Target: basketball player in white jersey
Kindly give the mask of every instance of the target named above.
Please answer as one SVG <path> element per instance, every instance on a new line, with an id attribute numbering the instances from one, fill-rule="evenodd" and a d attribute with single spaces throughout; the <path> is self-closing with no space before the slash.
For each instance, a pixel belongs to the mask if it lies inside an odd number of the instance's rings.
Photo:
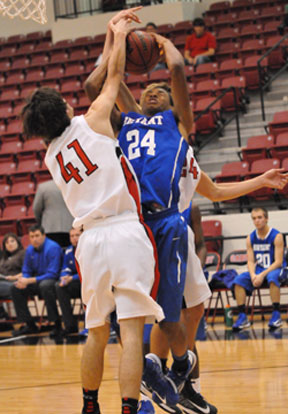
<path id="1" fill-rule="evenodd" d="M 88 340 L 84 349 L 81 368 L 84 404 L 82 413 L 99 414 L 98 391 L 102 379 L 104 352 L 109 336 L 109 328 L 108 317 L 115 307 L 120 325 L 123 352 L 121 357 L 119 378 L 122 401 L 122 414 L 136 414 L 143 364 L 142 347 L 143 327 L 145 317 L 151 315 L 160 321 L 164 318 L 162 309 L 152 298 L 150 294 L 154 281 L 155 263 L 153 246 L 147 235 L 148 230 L 141 224 L 139 194 L 136 180 L 128 162 L 117 147 L 110 121 L 110 116 L 124 72 L 125 54 L 125 42 L 131 20 L 139 20 L 132 11 L 118 21 L 109 22 L 114 35 L 114 42 L 108 69 L 107 77 L 100 95 L 92 104 L 85 115 L 73 117 L 72 110 L 57 91 L 47 88 L 40 88 L 30 97 L 22 112 L 24 130 L 27 136 L 42 136 L 48 147 L 45 160 L 54 180 L 60 189 L 68 208 L 75 219 L 73 225 L 84 230 L 79 240 L 76 252 L 76 258 L 79 265 L 79 274 L 82 279 L 82 297 L 86 307 L 86 325 L 89 330 Z"/>

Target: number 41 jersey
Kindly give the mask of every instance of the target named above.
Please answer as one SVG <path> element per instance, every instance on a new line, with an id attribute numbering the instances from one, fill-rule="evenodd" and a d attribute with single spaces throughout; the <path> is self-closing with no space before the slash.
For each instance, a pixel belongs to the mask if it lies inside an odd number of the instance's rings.
<path id="1" fill-rule="evenodd" d="M 117 145 L 117 141 L 113 139 L 95 132 L 91 129 L 82 115 L 73 118 L 69 127 L 66 128 L 62 135 L 51 142 L 46 153 L 45 162 L 56 184 L 60 189 L 66 204 L 74 218 L 74 227 L 78 227 L 86 224 L 92 220 L 123 214 L 128 212 L 137 213 L 137 207 L 139 195 L 136 178 L 129 166 L 128 162 Z"/>
<path id="2" fill-rule="evenodd" d="M 140 184 L 142 204 L 147 204 L 155 202 L 167 208 L 176 206 L 179 200 L 179 182 L 186 155 L 189 146 L 180 133 L 172 111 L 169 110 L 158 113 L 151 117 L 133 112 L 126 114 L 122 114 L 122 127 L 118 137 L 119 144 L 126 156 L 132 164 Z"/>

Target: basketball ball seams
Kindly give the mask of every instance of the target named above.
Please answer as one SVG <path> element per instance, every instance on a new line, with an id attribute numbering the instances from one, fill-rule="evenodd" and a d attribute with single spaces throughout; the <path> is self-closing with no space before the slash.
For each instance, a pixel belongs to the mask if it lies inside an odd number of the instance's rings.
<path id="1" fill-rule="evenodd" d="M 143 40 L 143 36 L 141 36 L 141 38 L 138 34 L 138 39 L 137 37 L 135 40 L 134 36 L 131 36 L 130 42 L 131 41 L 131 39 L 134 44 L 134 48 L 136 49 L 139 56 L 138 57 L 143 61 L 138 63 L 128 58 L 128 61 L 136 67 L 142 68 L 144 66 L 146 71 L 147 67 L 147 66 L 145 62 L 145 59 L 142 53 L 141 54 L 141 50 L 136 41 L 136 39 L 138 40 L 139 38 L 142 40 L 141 45 L 145 44 L 144 43 Z M 132 47 L 132 52 L 133 50 L 133 45 Z M 133 33 L 135 33 L 134 31 Z M 145 46 L 146 48 L 146 45 Z"/>
<path id="2" fill-rule="evenodd" d="M 129 73 L 133 74 L 141 74 L 149 72 L 153 68 L 157 62 L 159 58 L 159 48 L 157 43 L 155 39 L 148 33 L 137 30 L 128 34 L 126 41 L 126 66 L 125 70 Z"/>

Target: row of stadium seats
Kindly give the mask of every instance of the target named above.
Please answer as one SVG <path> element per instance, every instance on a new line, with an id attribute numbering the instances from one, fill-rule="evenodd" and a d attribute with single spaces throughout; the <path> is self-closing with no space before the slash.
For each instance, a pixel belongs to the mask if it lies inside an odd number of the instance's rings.
<path id="1" fill-rule="evenodd" d="M 287 132 L 281 133 L 275 138 L 271 135 L 265 135 L 253 136 L 248 139 L 246 147 L 241 149 L 241 156 L 242 160 L 250 164 L 254 161 L 259 160 L 266 158 L 276 158 L 281 161 L 288 157 L 288 130 Z"/>
<path id="2" fill-rule="evenodd" d="M 205 19 L 205 23 L 207 27 L 211 28 L 216 31 L 220 29 L 220 28 L 232 26 L 237 27 L 244 25 L 251 24 L 264 24 L 272 20 L 276 20 L 280 21 L 283 17 L 284 13 L 284 4 L 280 5 L 275 5 L 271 7 L 255 8 L 238 12 L 233 12 L 221 13 L 214 15 L 206 15 Z"/>
<path id="3" fill-rule="evenodd" d="M 56 69 L 58 71 L 57 75 L 61 77 L 69 77 L 77 74 L 76 68 L 80 69 L 79 74 L 86 73 L 93 69 L 96 60 L 102 50 L 102 48 L 87 50 L 84 48 L 75 50 L 70 53 L 62 50 L 49 54 L 45 52 L 33 55 L 28 58 L 27 56 L 8 58 L 0 58 L 0 72 L 2 75 L 0 78 L 0 86 L 8 86 L 14 84 L 18 81 L 26 83 L 32 81 L 37 73 L 39 78 L 46 79 L 56 75 Z M 251 39 L 240 42 L 238 38 L 232 35 L 229 31 L 234 29 L 229 29 L 218 45 L 216 52 L 216 61 L 221 61 L 228 58 L 244 58 L 256 55 L 262 55 L 283 37 L 274 34 L 268 38 L 256 39 L 251 36 Z M 184 36 L 175 40 L 175 44 L 179 50 L 183 53 L 184 51 L 186 36 Z M 283 46 L 278 52 L 278 64 L 283 62 Z M 287 43 L 283 44 L 287 47 Z"/>
<path id="4" fill-rule="evenodd" d="M 257 10 L 270 7 L 281 5 L 280 6 L 286 5 L 286 0 L 235 0 L 233 1 L 218 1 L 214 3 L 210 4 L 209 10 L 205 11 L 205 15 L 210 16 L 216 16 L 225 13 L 234 12 L 236 13 L 244 11 L 253 9 Z"/>

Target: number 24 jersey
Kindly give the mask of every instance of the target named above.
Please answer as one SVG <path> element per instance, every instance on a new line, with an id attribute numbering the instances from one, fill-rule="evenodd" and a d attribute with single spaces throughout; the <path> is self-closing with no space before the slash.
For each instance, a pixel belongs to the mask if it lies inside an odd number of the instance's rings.
<path id="1" fill-rule="evenodd" d="M 126 114 L 122 114 L 122 127 L 118 137 L 119 144 L 124 153 L 132 164 L 140 184 L 142 203 L 150 203 L 155 202 L 167 208 L 177 205 L 180 196 L 179 183 L 186 158 L 188 147 L 187 143 L 180 133 L 172 111 L 169 110 L 158 113 L 151 117 L 147 117 L 143 115 L 133 112 Z"/>

